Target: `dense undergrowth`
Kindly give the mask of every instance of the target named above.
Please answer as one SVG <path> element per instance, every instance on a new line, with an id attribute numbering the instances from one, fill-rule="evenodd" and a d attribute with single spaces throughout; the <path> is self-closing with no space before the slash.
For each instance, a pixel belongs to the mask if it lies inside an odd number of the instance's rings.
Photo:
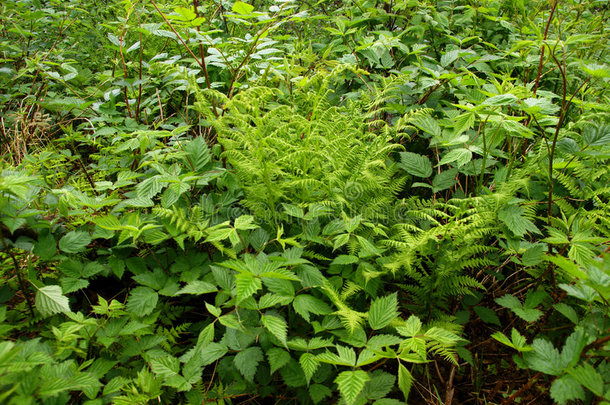
<path id="1" fill-rule="evenodd" d="M 298 1 L 166 0 L 114 1 L 4 0 L 0 5 L 0 281 L 0 404 L 209 404 L 268 403 L 413 404 L 610 403 L 610 124 L 607 1 L 557 0 L 408 0 Z"/>

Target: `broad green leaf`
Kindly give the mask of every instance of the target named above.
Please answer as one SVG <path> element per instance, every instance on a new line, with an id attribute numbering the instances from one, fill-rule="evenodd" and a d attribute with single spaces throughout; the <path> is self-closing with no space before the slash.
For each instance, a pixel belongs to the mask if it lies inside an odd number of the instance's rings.
<path id="1" fill-rule="evenodd" d="M 404 326 L 400 326 L 396 328 L 397 332 L 406 337 L 413 337 L 421 332 L 422 325 L 421 321 L 416 315 L 411 315 L 406 322 Z"/>
<path id="2" fill-rule="evenodd" d="M 63 292 L 67 294 L 85 288 L 89 285 L 89 281 L 84 279 L 80 279 L 69 277 L 62 277 L 60 281 L 61 281 L 61 285 Z"/>
<path id="3" fill-rule="evenodd" d="M 602 124 L 596 125 L 591 124 L 586 126 L 583 130 L 583 140 L 587 146 L 602 146 L 610 144 L 610 125 L 606 124 Z"/>
<path id="4" fill-rule="evenodd" d="M 525 210 L 526 209 L 515 204 L 504 206 L 498 213 L 498 217 L 508 228 L 515 236 L 523 236 L 527 232 L 540 233 L 537 227 L 528 219 L 524 217 Z"/>
<path id="5" fill-rule="evenodd" d="M 364 389 L 362 393 L 368 400 L 378 400 L 385 397 L 394 388 L 396 381 L 396 377 L 393 375 L 378 369 L 374 371 L 370 374 L 371 379 L 366 383 Z"/>
<path id="6" fill-rule="evenodd" d="M 316 359 L 316 355 L 309 353 L 304 353 L 299 357 L 299 362 L 302 368 L 309 385 L 311 378 L 315 372 L 318 368 L 320 364 Z"/>
<path id="7" fill-rule="evenodd" d="M 472 157 L 472 153 L 469 149 L 463 148 L 459 148 L 450 151 L 443 156 L 438 165 L 443 165 L 450 164 L 455 162 L 455 167 L 460 167 L 466 164 L 471 161 Z"/>
<path id="8" fill-rule="evenodd" d="M 149 200 L 156 196 L 162 189 L 163 187 L 157 176 L 153 176 L 146 179 L 140 183 L 136 187 L 136 193 L 138 198 L 145 200 Z"/>
<path id="9" fill-rule="evenodd" d="M 369 240 L 359 235 L 355 235 L 362 249 L 360 251 L 360 257 L 379 256 L 384 252 L 376 246 Z"/>
<path id="10" fill-rule="evenodd" d="M 236 367 L 246 380 L 252 382 L 257 368 L 260 361 L 263 360 L 263 353 L 260 347 L 254 346 L 246 349 L 238 353 L 235 357 L 233 361 Z"/>
<path id="11" fill-rule="evenodd" d="M 344 245 L 348 242 L 350 235 L 351 234 L 345 233 L 346 234 L 341 234 L 334 238 L 333 250 L 335 250 Z"/>
<path id="12" fill-rule="evenodd" d="M 331 265 L 340 265 L 353 264 L 358 262 L 359 258 L 355 256 L 351 255 L 338 255 L 331 263 Z"/>
<path id="13" fill-rule="evenodd" d="M 288 204 L 284 203 L 282 205 L 286 213 L 291 216 L 302 219 L 302 217 L 303 219 L 305 214 L 303 208 L 292 204 Z"/>
<path id="14" fill-rule="evenodd" d="M 321 300 L 317 298 L 307 294 L 300 294 L 295 297 L 293 303 L 293 307 L 296 313 L 302 316 L 306 321 L 310 322 L 310 318 L 309 314 L 312 313 L 318 315 L 326 315 L 331 314 L 332 310 L 328 304 Z"/>
<path id="15" fill-rule="evenodd" d="M 504 94 L 500 95 L 494 96 L 485 100 L 481 105 L 486 106 L 510 106 L 515 105 L 519 98 L 511 94 Z"/>
<path id="16" fill-rule="evenodd" d="M 60 250 L 66 253 L 78 253 L 84 251 L 87 245 L 91 242 L 91 238 L 87 232 L 77 231 L 71 231 L 62 237 L 59 242 L 59 246 Z"/>
<path id="17" fill-rule="evenodd" d="M 308 383 L 301 367 L 295 359 L 291 359 L 285 366 L 280 369 L 280 373 L 285 384 L 289 387 L 299 387 L 304 386 Z"/>
<path id="18" fill-rule="evenodd" d="M 222 312 L 221 309 L 216 307 L 217 306 L 212 305 L 207 302 L 205 302 L 206 309 L 213 315 L 216 317 L 218 317 L 220 316 Z"/>
<path id="19" fill-rule="evenodd" d="M 459 49 L 455 49 L 447 52 L 442 55 L 440 61 L 441 66 L 446 67 L 450 64 L 454 62 L 459 56 Z"/>
<path id="20" fill-rule="evenodd" d="M 444 170 L 433 178 L 432 185 L 432 190 L 436 193 L 448 189 L 456 184 L 456 179 L 458 172 L 458 168 L 451 168 L 453 169 Z"/>
<path id="21" fill-rule="evenodd" d="M 315 405 L 321 402 L 326 398 L 332 396 L 332 392 L 327 386 L 320 384 L 312 384 L 309 388 L 309 394 Z"/>
<path id="22" fill-rule="evenodd" d="M 131 292 L 127 302 L 127 310 L 137 316 L 144 316 L 153 312 L 158 302 L 158 295 L 155 291 L 148 287 L 139 286 L 133 289 Z"/>
<path id="23" fill-rule="evenodd" d="M 408 399 L 410 391 L 413 381 L 413 377 L 411 373 L 401 364 L 399 364 L 398 371 L 398 386 L 400 390 L 401 390 L 403 394 L 405 399 L 405 403 L 409 403 Z"/>
<path id="24" fill-rule="evenodd" d="M 409 120 L 409 122 L 415 125 L 415 126 L 431 135 L 438 137 L 441 135 L 441 128 L 436 119 L 428 115 L 417 115 Z"/>
<path id="25" fill-rule="evenodd" d="M 186 152 L 186 156 L 185 161 L 187 167 L 191 170 L 195 172 L 201 172 L 210 160 L 210 154 L 209 149 L 203 137 L 199 136 L 186 143 L 182 145 L 182 149 Z"/>
<path id="26" fill-rule="evenodd" d="M 235 220 L 234 227 L 239 230 L 246 230 L 257 229 L 258 225 L 254 224 L 254 217 L 250 215 L 242 215 Z"/>
<path id="27" fill-rule="evenodd" d="M 40 257 L 41 260 L 48 260 L 54 257 L 57 251 L 57 243 L 53 235 L 49 233 L 45 236 L 39 236 L 38 241 L 34 246 L 33 253 Z"/>
<path id="28" fill-rule="evenodd" d="M 604 390 L 604 382 L 602 376 L 597 372 L 593 366 L 588 363 L 585 363 L 573 369 L 568 369 L 568 373 L 577 381 L 584 386 L 594 393 L 595 395 L 600 397 L 603 396 Z"/>
<path id="29" fill-rule="evenodd" d="M 550 391 L 551 396 L 558 405 L 563 405 L 568 403 L 568 401 L 578 399 L 585 400 L 585 394 L 579 382 L 570 375 L 565 375 L 556 379 L 551 386 Z"/>
<path id="30" fill-rule="evenodd" d="M 257 290 L 261 288 L 261 280 L 248 273 L 240 273 L 235 276 L 236 286 L 236 292 L 237 304 L 238 304 L 245 299 L 253 295 Z"/>
<path id="31" fill-rule="evenodd" d="M 283 367 L 288 363 L 291 358 L 290 354 L 286 350 L 280 349 L 282 348 L 273 347 L 266 352 L 270 367 L 270 373 L 272 374 L 276 371 Z"/>
<path id="32" fill-rule="evenodd" d="M 471 129 L 475 122 L 476 116 L 475 112 L 467 112 L 457 117 L 454 121 L 454 136 L 457 136 L 461 134 L 465 131 Z"/>
<path id="33" fill-rule="evenodd" d="M 201 353 L 202 361 L 202 365 L 205 366 L 211 364 L 225 355 L 228 351 L 227 346 L 218 343 L 212 342 L 202 348 Z"/>
<path id="34" fill-rule="evenodd" d="M 401 163 L 398 165 L 408 173 L 414 176 L 425 178 L 431 176 L 432 172 L 432 166 L 430 161 L 428 157 L 410 152 L 401 152 L 400 155 Z"/>
<path id="35" fill-rule="evenodd" d="M 562 362 L 561 357 L 558 351 L 551 342 L 548 341 L 541 338 L 535 338 L 532 344 L 534 351 L 524 353 L 523 358 L 528 366 L 533 369 L 550 375 L 559 375 L 564 371 L 566 363 Z"/>
<path id="36" fill-rule="evenodd" d="M 192 294 L 197 295 L 206 294 L 218 291 L 218 289 L 213 284 L 199 280 L 195 280 L 190 282 L 184 287 L 178 291 L 175 295 L 188 294 Z"/>
<path id="37" fill-rule="evenodd" d="M 377 330 L 385 327 L 398 316 L 398 306 L 397 295 L 395 292 L 394 294 L 375 299 L 371 305 L 368 314 L 368 322 L 372 329 Z"/>
<path id="38" fill-rule="evenodd" d="M 335 381 L 341 394 L 347 405 L 352 405 L 364 387 L 365 383 L 370 379 L 369 375 L 363 370 L 357 370 L 355 371 L 345 371 L 339 374 L 335 380 Z"/>
<path id="39" fill-rule="evenodd" d="M 46 317 L 59 313 L 67 313 L 71 312 L 68 298 L 62 294 L 62 290 L 60 286 L 56 285 L 51 285 L 49 286 L 45 286 L 37 289 L 35 300 L 36 307 L 41 314 Z"/>
<path id="40" fill-rule="evenodd" d="M 286 340 L 287 336 L 287 325 L 286 321 L 278 316 L 265 314 L 261 316 L 262 325 L 285 346 L 287 344 Z"/>
<path id="41" fill-rule="evenodd" d="M 150 359 L 150 362 L 152 370 L 157 376 L 164 378 L 174 376 L 178 374 L 180 370 L 180 363 L 178 359 L 169 355 L 167 355 L 162 357 L 158 357 Z"/>
<path id="42" fill-rule="evenodd" d="M 111 214 L 109 214 L 104 216 L 96 218 L 94 221 L 95 224 L 100 227 L 107 230 L 119 230 L 123 228 L 120 222 L 117 217 Z"/>
<path id="43" fill-rule="evenodd" d="M 241 1 L 236 1 L 233 6 L 232 9 L 233 12 L 243 15 L 247 15 L 251 13 L 254 9 L 254 6 L 248 4 Z"/>
<path id="44" fill-rule="evenodd" d="M 496 314 L 493 310 L 486 307 L 480 306 L 475 306 L 473 308 L 475 312 L 479 317 L 479 318 L 485 322 L 490 324 L 494 324 L 498 326 L 502 326 L 500 320 Z"/>
<path id="45" fill-rule="evenodd" d="M 206 239 L 204 240 L 207 242 L 212 242 L 224 240 L 228 239 L 235 231 L 234 229 L 229 227 L 230 228 L 221 228 L 215 229 L 210 231 Z"/>

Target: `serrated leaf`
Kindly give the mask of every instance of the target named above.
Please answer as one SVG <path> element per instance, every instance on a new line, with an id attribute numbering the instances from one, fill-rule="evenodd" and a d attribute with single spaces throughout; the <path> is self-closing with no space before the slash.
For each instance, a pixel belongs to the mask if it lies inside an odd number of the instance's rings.
<path id="1" fill-rule="evenodd" d="M 153 176 L 155 177 L 150 177 L 146 179 L 140 183 L 136 186 L 136 194 L 138 198 L 145 200 L 150 200 L 159 193 L 163 189 L 162 185 L 157 176 Z"/>
<path id="2" fill-rule="evenodd" d="M 228 351 L 228 347 L 224 345 L 219 343 L 211 342 L 203 348 L 201 352 L 202 364 L 204 366 L 211 364 L 225 355 Z"/>
<path id="3" fill-rule="evenodd" d="M 408 403 L 408 399 L 410 391 L 413 381 L 413 377 L 411 373 L 401 364 L 399 364 L 398 375 L 398 386 L 400 390 L 401 390 L 403 394 L 405 399 L 405 403 Z"/>
<path id="4" fill-rule="evenodd" d="M 406 337 L 413 337 L 421 332 L 422 325 L 421 321 L 416 315 L 411 315 L 406 322 L 404 326 L 396 328 L 397 332 Z"/>
<path id="5" fill-rule="evenodd" d="M 37 289 L 35 300 L 36 307 L 41 314 L 46 317 L 59 313 L 67 313 L 71 312 L 68 298 L 63 295 L 61 287 L 57 285 L 52 285 L 46 286 Z"/>
<path id="6" fill-rule="evenodd" d="M 59 242 L 59 246 L 60 250 L 66 253 L 78 253 L 84 251 L 86 247 L 91 241 L 91 237 L 87 232 L 77 231 L 71 231 L 62 237 Z"/>
<path id="7" fill-rule="evenodd" d="M 433 178 L 432 185 L 432 189 L 434 193 L 448 189 L 453 186 L 456 182 L 456 177 L 458 173 L 458 168 L 451 168 L 453 169 L 445 170 L 438 174 Z"/>
<path id="8" fill-rule="evenodd" d="M 315 405 L 319 403 L 326 398 L 331 396 L 332 392 L 329 388 L 324 385 L 320 384 L 312 384 L 309 388 L 309 394 Z"/>
<path id="9" fill-rule="evenodd" d="M 270 374 L 272 374 L 283 367 L 288 363 L 291 358 L 290 354 L 286 351 L 280 348 L 275 347 L 270 349 L 266 352 L 270 367 Z"/>
<path id="10" fill-rule="evenodd" d="M 523 216 L 525 209 L 515 204 L 511 204 L 501 209 L 498 213 L 498 217 L 508 228 L 515 236 L 523 236 L 527 232 L 539 233 L 538 228 L 528 219 Z"/>
<path id="11" fill-rule="evenodd" d="M 447 52 L 442 55 L 440 61 L 441 66 L 446 67 L 450 64 L 454 62 L 459 56 L 459 49 L 455 49 Z"/>
<path id="12" fill-rule="evenodd" d="M 144 316 L 152 313 L 156 306 L 158 301 L 158 295 L 155 291 L 148 287 L 139 286 L 133 289 L 131 292 L 127 302 L 127 310 L 133 314 L 139 316 Z"/>
<path id="13" fill-rule="evenodd" d="M 301 294 L 296 296 L 293 302 L 294 311 L 303 317 L 306 321 L 310 322 L 310 318 L 309 314 L 312 313 L 318 315 L 329 315 L 332 311 L 331 307 L 323 301 L 317 298 L 307 294 Z"/>
<path id="14" fill-rule="evenodd" d="M 460 167 L 466 164 L 471 161 L 472 157 L 472 153 L 469 149 L 463 148 L 459 148 L 450 151 L 443 156 L 438 165 L 443 165 L 453 163 L 455 162 L 455 167 Z"/>
<path id="15" fill-rule="evenodd" d="M 482 320 L 487 323 L 494 324 L 498 326 L 501 326 L 500 320 L 496 314 L 493 310 L 485 307 L 479 306 L 478 306 L 473 307 L 473 308 L 475 312 L 479 317 Z"/>
<path id="16" fill-rule="evenodd" d="M 250 215 L 242 215 L 236 219 L 234 223 L 234 227 L 239 230 L 246 230 L 257 229 L 258 227 L 259 226 L 254 223 L 254 217 Z"/>
<path id="17" fill-rule="evenodd" d="M 33 253 L 40 257 L 41 260 L 48 260 L 54 257 L 56 253 L 57 249 L 57 243 L 54 238 L 52 234 L 48 234 L 45 236 L 38 236 L 38 242 L 34 246 Z"/>
<path id="18" fill-rule="evenodd" d="M 375 400 L 383 398 L 393 389 L 396 382 L 396 377 L 393 375 L 383 371 L 379 370 L 374 370 L 370 375 L 371 379 L 366 383 L 363 392 L 364 396 L 369 400 Z"/>
<path id="19" fill-rule="evenodd" d="M 481 105 L 486 106 L 507 106 L 514 105 L 518 101 L 517 97 L 511 94 L 505 94 L 501 95 L 494 96 L 485 100 Z"/>
<path id="20" fill-rule="evenodd" d="M 528 366 L 533 369 L 550 375 L 558 375 L 563 372 L 566 364 L 562 362 L 561 357 L 558 351 L 551 342 L 548 341 L 541 338 L 535 338 L 532 344 L 534 351 L 524 353 L 523 358 Z"/>
<path id="21" fill-rule="evenodd" d="M 236 304 L 238 304 L 245 299 L 253 295 L 257 290 L 261 288 L 261 280 L 248 273 L 240 273 L 235 276 L 236 288 L 236 296 L 237 300 Z"/>
<path id="22" fill-rule="evenodd" d="M 192 294 L 197 295 L 206 294 L 218 291 L 218 289 L 213 284 L 199 280 L 195 280 L 190 282 L 184 287 L 178 291 L 175 295 L 188 294 Z"/>
<path id="23" fill-rule="evenodd" d="M 428 133 L 429 134 L 437 137 L 441 135 L 441 128 L 436 119 L 428 115 L 419 115 L 410 119 L 409 122 L 413 124 L 420 129 Z"/>
<path id="24" fill-rule="evenodd" d="M 604 382 L 602 376 L 597 372 L 593 366 L 588 363 L 585 363 L 573 369 L 568 369 L 568 373 L 577 381 L 584 386 L 594 393 L 595 395 L 600 397 L 603 396 L 604 390 Z"/>
<path id="25" fill-rule="evenodd" d="M 558 405 L 564 405 L 569 401 L 578 399 L 585 400 L 585 394 L 580 384 L 570 375 L 565 375 L 556 379 L 551 386 L 550 391 L 551 396 Z"/>
<path id="26" fill-rule="evenodd" d="M 210 160 L 210 152 L 208 146 L 205 141 L 203 137 L 196 137 L 190 141 L 181 146 L 186 153 L 186 163 L 189 168 L 195 172 L 201 172 Z"/>
<path id="27" fill-rule="evenodd" d="M 307 383 L 305 376 L 302 369 L 298 363 L 294 359 L 290 359 L 290 360 L 286 366 L 280 369 L 280 373 L 285 384 L 289 387 L 298 387 L 305 386 Z"/>
<path id="28" fill-rule="evenodd" d="M 457 117 L 454 121 L 454 136 L 457 136 L 461 134 L 465 131 L 471 129 L 474 124 L 476 116 L 475 112 L 467 112 Z"/>
<path id="29" fill-rule="evenodd" d="M 96 218 L 94 221 L 95 224 L 100 227 L 107 230 L 119 230 L 123 228 L 120 222 L 117 217 L 111 214 L 109 214 L 104 216 Z"/>
<path id="30" fill-rule="evenodd" d="M 400 155 L 401 163 L 398 165 L 408 173 L 414 176 L 425 178 L 431 176 L 432 172 L 432 166 L 430 161 L 428 157 L 410 152 L 401 152 Z"/>
<path id="31" fill-rule="evenodd" d="M 383 297 L 375 299 L 371 305 L 368 314 L 368 322 L 372 329 L 376 330 L 384 328 L 392 322 L 398 315 L 398 307 L 397 294 L 396 293 Z"/>
<path id="32" fill-rule="evenodd" d="M 263 360 L 263 353 L 260 347 L 254 346 L 255 347 L 250 347 L 238 353 L 235 357 L 233 361 L 236 367 L 246 380 L 252 382 L 257 368 L 260 361 Z"/>
<path id="33" fill-rule="evenodd" d="M 331 263 L 331 265 L 343 265 L 357 263 L 359 259 L 355 256 L 351 255 L 338 255 Z"/>
<path id="34" fill-rule="evenodd" d="M 69 277 L 62 277 L 60 281 L 61 281 L 61 286 L 63 291 L 67 294 L 85 288 L 89 285 L 89 280 L 80 279 Z"/>
<path id="35" fill-rule="evenodd" d="M 287 325 L 286 321 L 278 316 L 265 314 L 261 316 L 262 323 L 267 330 L 272 334 L 286 347 L 287 329 Z"/>
<path id="36" fill-rule="evenodd" d="M 357 370 L 353 371 L 345 371 L 339 374 L 335 380 L 336 383 L 341 394 L 347 405 L 353 404 L 360 393 L 363 389 L 366 382 L 370 380 L 369 374 L 362 370 Z"/>
<path id="37" fill-rule="evenodd" d="M 168 355 L 162 357 L 158 357 L 150 359 L 150 363 L 152 371 L 158 376 L 164 378 L 174 376 L 178 374 L 180 370 L 180 363 L 178 359 Z"/>
<path id="38" fill-rule="evenodd" d="M 347 234 L 341 234 L 337 236 L 334 240 L 333 249 L 333 251 L 346 244 L 349 240 L 350 234 L 346 233 Z"/>
<path id="39" fill-rule="evenodd" d="M 299 362 L 302 368 L 309 385 L 311 378 L 315 372 L 318 368 L 320 364 L 316 359 L 316 355 L 309 353 L 304 353 L 299 357 Z"/>

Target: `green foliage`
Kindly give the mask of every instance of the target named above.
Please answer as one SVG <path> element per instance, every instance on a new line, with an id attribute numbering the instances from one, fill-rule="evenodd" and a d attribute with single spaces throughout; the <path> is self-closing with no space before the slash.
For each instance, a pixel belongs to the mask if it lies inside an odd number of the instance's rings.
<path id="1" fill-rule="evenodd" d="M 609 352 L 610 118 L 608 111 L 608 6 L 602 1 L 297 1 L 129 1 L 121 2 L 9 0 L 0 3 L 0 146 L 0 402 L 10 404 L 56 404 L 235 403 L 239 402 L 376 404 L 458 402 L 507 403 L 521 401 L 602 403 L 610 401 Z"/>

